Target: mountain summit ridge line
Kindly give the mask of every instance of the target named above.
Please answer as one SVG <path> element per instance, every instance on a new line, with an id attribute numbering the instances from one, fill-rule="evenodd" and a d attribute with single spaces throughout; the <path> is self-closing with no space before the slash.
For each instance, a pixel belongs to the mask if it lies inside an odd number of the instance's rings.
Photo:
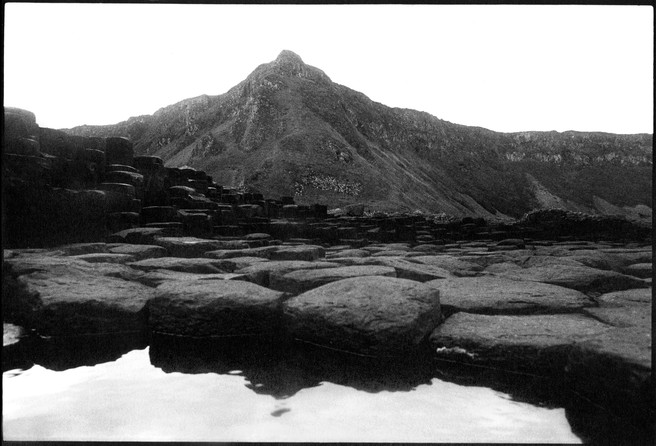
<path id="1" fill-rule="evenodd" d="M 634 218 L 651 218 L 652 134 L 621 135 L 601 132 L 521 132 L 505 133 L 447 122 L 425 112 L 402 108 L 392 108 L 371 100 L 364 94 L 333 82 L 322 70 L 305 64 L 297 54 L 284 49 L 274 61 L 260 65 L 244 80 L 223 94 L 215 96 L 203 95 L 161 108 L 152 115 L 137 116 L 113 125 L 75 127 L 63 131 L 77 136 L 124 136 L 133 140 L 136 154 L 160 156 L 170 168 L 186 165 L 208 172 L 220 184 L 243 187 L 273 195 L 293 195 L 298 203 L 322 202 L 334 207 L 356 202 L 363 202 L 372 210 L 421 211 L 459 216 L 518 217 L 531 209 L 553 207 L 596 214 L 621 214 Z"/>

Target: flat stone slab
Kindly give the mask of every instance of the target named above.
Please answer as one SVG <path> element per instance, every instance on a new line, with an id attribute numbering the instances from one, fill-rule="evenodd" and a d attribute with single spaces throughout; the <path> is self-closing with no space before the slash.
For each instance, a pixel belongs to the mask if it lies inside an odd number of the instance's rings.
<path id="1" fill-rule="evenodd" d="M 127 254 L 105 253 L 94 253 L 90 254 L 86 254 L 71 256 L 73 258 L 91 263 L 127 263 L 135 260 L 134 256 Z"/>
<path id="2" fill-rule="evenodd" d="M 454 276 L 453 274 L 444 268 L 428 264 L 414 263 L 404 258 L 396 258 L 381 257 L 373 259 L 378 265 L 391 267 L 395 269 L 396 273 L 396 277 L 421 282 L 425 282 L 437 279 L 441 279 Z"/>
<path id="3" fill-rule="evenodd" d="M 480 266 L 481 268 L 485 268 L 491 265 L 496 264 L 507 262 L 516 262 L 517 257 L 505 255 L 504 253 L 496 252 L 491 253 L 485 252 L 480 252 L 469 252 L 466 254 L 455 257 L 459 260 L 476 264 Z"/>
<path id="4" fill-rule="evenodd" d="M 97 253 L 102 253 L 107 252 L 107 244 L 102 242 L 95 242 L 91 243 L 78 243 L 66 245 L 59 247 L 58 250 L 62 251 L 66 255 L 72 256 L 88 254 Z"/>
<path id="5" fill-rule="evenodd" d="M 195 281 L 214 280 L 247 280 L 246 276 L 240 274 L 228 273 L 214 273 L 202 274 L 176 271 L 164 269 L 160 269 L 144 273 L 136 280 L 140 283 L 153 288 L 167 282 Z"/>
<path id="6" fill-rule="evenodd" d="M 640 278 L 647 278 L 652 277 L 653 269 L 652 263 L 637 263 L 624 267 L 621 271 L 625 274 Z"/>
<path id="7" fill-rule="evenodd" d="M 464 278 L 450 278 L 435 280 L 425 283 L 429 286 L 439 289 L 442 308 L 445 313 L 451 313 L 460 311 L 483 314 L 533 314 L 566 313 L 572 312 L 595 305 L 593 301 L 579 291 L 554 285 L 527 281 L 519 281 L 493 276 Z"/>
<path id="8" fill-rule="evenodd" d="M 288 292 L 295 295 L 318 287 L 328 283 L 348 278 L 364 276 L 379 276 L 396 277 L 396 272 L 394 268 L 382 266 L 347 266 L 343 267 L 320 269 L 299 270 L 283 274 L 277 273 L 271 273 L 269 281 L 269 287 L 276 290 Z"/>
<path id="9" fill-rule="evenodd" d="M 415 246 L 410 250 L 414 252 L 419 252 L 427 254 L 437 253 L 441 252 L 445 249 L 443 245 L 429 244 L 420 244 Z"/>
<path id="10" fill-rule="evenodd" d="M 271 274 L 285 274 L 297 270 L 332 268 L 341 266 L 336 263 L 325 262 L 297 261 L 267 261 L 253 264 L 247 267 L 233 271 L 237 274 L 243 274 L 251 282 L 265 287 L 269 286 Z"/>
<path id="11" fill-rule="evenodd" d="M 462 260 L 457 257 L 448 255 L 436 255 L 434 256 L 415 256 L 410 258 L 411 261 L 418 263 L 435 266 L 446 270 L 455 275 L 470 275 L 471 273 L 480 272 L 483 268 L 479 265 L 475 263 Z"/>
<path id="12" fill-rule="evenodd" d="M 566 368 L 567 383 L 577 392 L 621 415 L 635 417 L 653 426 L 654 418 L 652 368 L 652 345 L 651 326 L 646 327 L 618 328 L 600 334 L 590 339 L 575 343 L 569 353 Z"/>
<path id="13" fill-rule="evenodd" d="M 340 250 L 335 250 L 330 252 L 326 254 L 326 258 L 328 259 L 336 257 L 343 258 L 348 258 L 352 257 L 359 258 L 364 257 L 368 257 L 372 254 L 370 252 L 363 249 L 344 249 Z"/>
<path id="14" fill-rule="evenodd" d="M 330 348 L 364 355 L 379 356 L 403 355 L 419 348 L 426 337 L 441 320 L 439 292 L 418 282 L 390 277 L 368 276 L 345 279 L 330 283 L 292 298 L 283 303 L 284 320 L 291 334 L 298 339 Z"/>
<path id="15" fill-rule="evenodd" d="M 609 306 L 594 308 L 586 308 L 584 312 L 589 315 L 607 324 L 617 327 L 643 327 L 647 329 L 651 329 L 652 317 L 652 308 L 650 304 L 635 304 L 619 307 L 613 307 Z"/>
<path id="16" fill-rule="evenodd" d="M 586 293 L 604 293 L 634 288 L 641 288 L 645 287 L 644 281 L 624 274 L 582 266 L 560 265 L 549 265 L 502 272 L 498 273 L 505 277 L 519 280 L 532 281 L 552 284 L 574 289 Z"/>
<path id="17" fill-rule="evenodd" d="M 156 296 L 149 301 L 149 325 L 154 332 L 197 337 L 270 335 L 276 333 L 280 328 L 281 313 L 280 308 L 283 293 L 271 290 L 248 282 L 224 280 L 203 280 L 198 281 L 166 282 L 156 288 Z"/>
<path id="18" fill-rule="evenodd" d="M 164 257 L 167 256 L 167 252 L 165 248 L 155 245 L 146 245 L 128 244 L 117 243 L 113 244 L 107 244 L 108 252 L 115 254 L 126 254 L 132 256 L 136 262 L 137 261 L 152 258 Z"/>
<path id="19" fill-rule="evenodd" d="M 15 277 L 20 276 L 34 272 L 51 272 L 52 274 L 69 275 L 87 274 L 92 275 L 114 277 L 121 278 L 125 280 L 132 280 L 140 275 L 141 273 L 121 264 L 104 263 L 92 263 L 79 259 L 74 256 L 64 256 L 61 251 L 41 251 L 37 252 L 15 251 L 17 253 L 10 259 L 5 259 L 3 266 L 3 272 L 6 270 L 8 274 Z"/>
<path id="20" fill-rule="evenodd" d="M 142 271 L 152 271 L 161 269 L 198 274 L 225 273 L 234 271 L 234 263 L 227 260 L 202 258 L 161 257 L 159 258 L 147 259 L 136 262 L 129 263 L 128 266 Z"/>
<path id="21" fill-rule="evenodd" d="M 267 246 L 265 247 L 242 249 L 237 249 L 231 250 L 223 249 L 205 252 L 204 257 L 219 259 L 227 259 L 237 257 L 260 257 L 264 259 L 271 259 L 271 253 L 277 250 L 277 246 Z"/>
<path id="22" fill-rule="evenodd" d="M 421 282 L 426 282 L 432 280 L 454 276 L 448 270 L 431 265 L 411 262 L 408 257 L 384 257 L 338 257 L 327 259 L 333 262 L 348 266 L 365 265 L 372 265 L 392 267 L 396 270 L 396 277 Z"/>
<path id="23" fill-rule="evenodd" d="M 599 250 L 586 249 L 582 250 L 569 251 L 562 254 L 559 258 L 569 258 L 589 267 L 606 270 L 611 270 L 619 272 L 624 263 L 623 259 L 611 253 L 607 253 Z"/>
<path id="24" fill-rule="evenodd" d="M 371 244 L 363 247 L 362 249 L 366 250 L 370 252 L 393 251 L 409 251 L 411 246 L 407 243 L 390 243 L 388 244 Z"/>
<path id="25" fill-rule="evenodd" d="M 613 329 L 607 325 L 586 316 L 575 314 L 521 316 L 487 315 L 459 312 L 447 318 L 445 322 L 434 330 L 429 338 L 438 358 L 453 361 L 493 366 L 512 371 L 528 372 L 546 376 L 558 375 L 563 371 L 573 344 Z"/>
<path id="26" fill-rule="evenodd" d="M 42 335 L 75 335 L 135 332 L 142 331 L 145 327 L 145 308 L 147 300 L 152 296 L 152 289 L 138 282 L 110 276 L 111 273 L 130 275 L 125 270 L 106 268 L 102 270 L 97 266 L 123 267 L 123 265 L 93 264 L 89 264 L 89 269 L 75 265 L 54 265 L 22 275 L 17 279 L 25 288 L 21 291 L 32 300 L 31 308 L 25 308 L 24 318 Z"/>
<path id="27" fill-rule="evenodd" d="M 577 257 L 573 256 L 569 257 L 541 256 L 537 255 L 535 256 L 523 257 L 510 260 L 512 262 L 523 268 L 553 266 L 551 265 L 562 266 L 571 266 L 575 267 L 588 266 L 593 267 L 589 265 L 585 265 L 577 260 Z M 602 268 L 606 270 L 611 268 Z"/>
<path id="28" fill-rule="evenodd" d="M 246 256 L 244 257 L 233 257 L 226 259 L 222 259 L 228 263 L 234 265 L 233 270 L 242 269 L 257 263 L 268 262 L 267 258 L 259 257 L 254 257 Z"/>
<path id="29" fill-rule="evenodd" d="M 615 255 L 623 261 L 625 265 L 629 265 L 639 263 L 652 263 L 653 259 L 653 254 L 651 248 L 636 248 L 632 249 L 626 248 L 611 248 L 607 249 L 601 249 L 601 251 L 607 253 Z"/>
<path id="30" fill-rule="evenodd" d="M 610 307 L 634 305 L 645 305 L 643 304 L 651 305 L 652 301 L 652 290 L 648 288 L 641 288 L 637 289 L 634 289 L 619 291 L 603 294 L 593 299 L 598 303 L 600 307 Z"/>
<path id="31" fill-rule="evenodd" d="M 411 253 L 407 250 L 393 250 L 389 249 L 391 250 L 384 250 L 372 253 L 371 256 L 374 257 L 404 257 Z"/>
<path id="32" fill-rule="evenodd" d="M 107 239 L 107 243 L 120 243 L 153 245 L 156 237 L 164 237 L 167 233 L 165 228 L 151 228 L 141 227 L 139 228 L 134 228 L 121 231 L 110 235 Z"/>
<path id="33" fill-rule="evenodd" d="M 169 256 L 173 257 L 194 258 L 202 257 L 208 251 L 223 249 L 222 246 L 224 246 L 222 241 L 197 238 L 195 237 L 157 237 L 152 244 L 161 246 L 167 250 Z"/>
<path id="34" fill-rule="evenodd" d="M 217 244 L 216 245 L 218 250 L 238 250 L 249 249 L 250 245 L 244 240 L 216 240 Z"/>
<path id="35" fill-rule="evenodd" d="M 314 245 L 298 245 L 296 246 L 277 246 L 275 251 L 271 252 L 270 260 L 280 260 L 278 261 L 287 260 L 312 261 L 325 257 L 325 250 L 323 247 Z"/>

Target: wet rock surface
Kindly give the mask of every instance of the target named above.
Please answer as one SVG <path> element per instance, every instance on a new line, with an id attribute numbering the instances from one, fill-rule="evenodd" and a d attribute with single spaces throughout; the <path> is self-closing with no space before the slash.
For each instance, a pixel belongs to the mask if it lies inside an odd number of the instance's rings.
<path id="1" fill-rule="evenodd" d="M 398 355 L 417 349 L 428 334 L 441 320 L 439 301 L 439 292 L 418 282 L 390 277 L 376 277 L 368 276 L 340 280 L 312 290 L 285 301 L 283 308 L 286 324 L 293 336 L 305 341 L 325 346 L 329 348 L 367 355 Z"/>
<path id="2" fill-rule="evenodd" d="M 149 302 L 149 326 L 155 332 L 198 337 L 213 336 L 239 336 L 273 334 L 279 329 L 281 298 L 283 294 L 248 282 L 223 280 L 197 280 L 193 281 L 168 281 L 158 286 L 153 297 Z"/>
<path id="3" fill-rule="evenodd" d="M 451 316 L 431 333 L 430 340 L 438 355 L 448 359 L 454 358 L 462 361 L 483 364 L 493 364 L 500 367 L 547 375 L 563 372 L 568 354 L 574 343 L 610 331 L 611 327 L 596 320 L 579 315 L 532 315 L 528 316 L 483 315 L 460 312 Z"/>
<path id="4" fill-rule="evenodd" d="M 495 273 L 502 276 L 518 280 L 523 280 L 539 282 L 556 285 L 577 290 L 583 292 L 604 293 L 628 289 L 645 287 L 644 282 L 634 277 L 615 272 L 582 266 L 566 265 L 561 265 L 539 266 L 508 270 Z"/>
<path id="5" fill-rule="evenodd" d="M 213 239 L 194 239 L 174 257 L 163 245 L 98 242 L 69 245 L 50 249 L 16 249 L 3 251 L 3 311 L 5 321 L 46 336 L 99 335 L 127 333 L 160 333 L 197 338 L 227 337 L 231 339 L 262 338 L 283 345 L 293 338 L 330 349 L 383 358 L 418 355 L 451 364 L 483 366 L 513 372 L 530 373 L 557 382 L 602 406 L 642 408 L 626 410 L 637 421 L 651 408 L 645 387 L 651 382 L 651 289 L 645 280 L 608 269 L 591 268 L 571 259 L 577 251 L 596 259 L 589 251 L 604 253 L 605 244 L 525 243 L 525 249 L 490 253 L 479 242 L 425 255 L 407 256 L 413 245 L 369 243 L 356 248 L 285 243 L 264 237 L 261 247 L 244 249 L 240 243 L 222 244 L 222 249 L 206 250 L 218 246 Z M 616 264 L 620 269 L 644 259 L 651 248 L 645 245 L 621 252 L 631 257 Z M 553 273 L 536 278 L 537 267 L 566 276 L 569 287 L 551 284 Z M 274 252 L 282 252 L 290 260 L 271 260 Z M 583 273 L 583 292 L 573 289 Z M 402 255 L 372 256 L 377 252 L 398 253 Z M 641 288 L 619 289 L 627 284 Z M 504 274 L 491 274 L 495 267 Z M 298 256 L 314 260 L 292 260 Z M 135 261 L 115 262 L 129 257 Z"/>
<path id="6" fill-rule="evenodd" d="M 295 295 L 326 284 L 348 278 L 368 276 L 377 276 L 396 277 L 396 272 L 393 268 L 381 266 L 348 266 L 335 268 L 319 269 L 299 270 L 284 274 L 275 273 L 271 275 L 269 284 L 271 288 L 289 293 Z"/>
<path id="7" fill-rule="evenodd" d="M 425 284 L 440 290 L 441 302 L 444 312 L 449 314 L 460 311 L 471 313 L 488 314 L 529 314 L 570 313 L 595 305 L 594 301 L 578 291 L 554 285 L 528 281 L 519 281 L 491 276 L 458 278 L 449 278 L 430 281 Z"/>

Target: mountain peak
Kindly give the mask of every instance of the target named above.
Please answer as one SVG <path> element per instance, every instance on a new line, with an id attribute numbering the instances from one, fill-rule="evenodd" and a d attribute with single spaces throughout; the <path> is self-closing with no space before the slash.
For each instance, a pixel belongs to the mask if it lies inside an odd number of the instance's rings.
<path id="1" fill-rule="evenodd" d="M 289 50 L 282 50 L 274 61 L 268 64 L 261 66 L 262 71 L 260 71 L 260 66 L 254 73 L 261 75 L 262 72 L 269 72 L 272 70 L 277 73 L 285 76 L 302 78 L 317 81 L 331 81 L 322 70 L 305 64 L 299 55 Z"/>
<path id="2" fill-rule="evenodd" d="M 290 62 L 303 64 L 303 61 L 300 56 L 299 56 L 295 53 L 289 50 L 282 50 L 281 52 L 276 59 L 276 62 L 283 63 Z"/>

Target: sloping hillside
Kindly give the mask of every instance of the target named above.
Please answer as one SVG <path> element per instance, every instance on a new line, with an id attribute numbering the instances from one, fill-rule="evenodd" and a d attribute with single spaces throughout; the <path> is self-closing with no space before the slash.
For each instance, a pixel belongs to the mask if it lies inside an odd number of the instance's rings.
<path id="1" fill-rule="evenodd" d="M 517 217 L 534 208 L 555 207 L 593 213 L 622 213 L 636 217 L 651 217 L 652 135 L 623 135 L 577 132 L 540 132 L 502 133 L 450 123 L 423 112 L 388 107 L 370 100 L 363 94 L 334 83 L 321 70 L 307 65 L 294 53 L 284 50 L 274 62 L 261 65 L 242 82 L 223 95 L 192 98 L 159 110 L 151 116 L 139 116 L 111 126 L 81 126 L 65 131 L 80 136 L 127 136 L 134 142 L 136 153 L 161 156 L 169 167 L 187 165 L 207 171 L 219 183 L 261 191 L 270 196 L 294 195 L 298 203 L 322 202 L 335 206 L 364 201 L 371 210 L 418 210 L 464 216 L 507 215 Z"/>

